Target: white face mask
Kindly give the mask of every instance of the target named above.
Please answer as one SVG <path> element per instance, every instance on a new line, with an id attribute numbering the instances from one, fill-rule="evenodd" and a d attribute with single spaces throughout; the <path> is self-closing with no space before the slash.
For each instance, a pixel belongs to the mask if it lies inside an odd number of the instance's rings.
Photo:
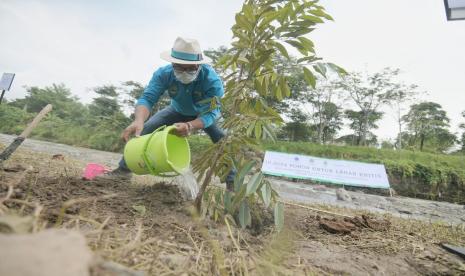
<path id="1" fill-rule="evenodd" d="M 199 68 L 195 71 L 180 71 L 175 69 L 174 72 L 174 74 L 177 80 L 184 84 L 188 84 L 195 80 L 197 77 L 200 71 L 200 67 L 201 69 L 200 65 Z"/>

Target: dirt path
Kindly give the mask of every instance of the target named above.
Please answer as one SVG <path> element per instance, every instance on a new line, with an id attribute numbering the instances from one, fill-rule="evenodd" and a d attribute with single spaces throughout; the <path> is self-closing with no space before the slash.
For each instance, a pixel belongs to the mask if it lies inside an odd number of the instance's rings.
<path id="1" fill-rule="evenodd" d="M 337 185 L 333 188 L 317 185 L 310 185 L 275 179 L 271 179 L 273 186 L 279 191 L 282 198 L 288 201 L 307 204 L 320 204 L 381 213 L 386 213 L 405 218 L 409 218 L 418 219 L 426 221 L 450 223 L 455 225 L 465 223 L 465 206 L 461 205 L 455 204 L 402 197 L 387 197 L 356 192 L 346 191 L 352 200 L 344 201 L 338 200 L 336 193 Z M 28 139 L 23 144 L 21 148 L 49 154 L 62 154 L 67 157 L 85 162 L 93 162 L 107 165 L 115 168 L 122 154 L 101 151 L 36 140 L 32 139 Z M 9 144 L 15 136 L 0 134 L 0 143 Z"/>

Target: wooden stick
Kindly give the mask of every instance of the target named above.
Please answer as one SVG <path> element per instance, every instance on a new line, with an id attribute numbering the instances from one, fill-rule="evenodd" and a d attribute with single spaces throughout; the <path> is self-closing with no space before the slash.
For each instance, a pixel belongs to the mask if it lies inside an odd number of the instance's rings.
<path id="1" fill-rule="evenodd" d="M 52 106 L 53 105 L 49 104 L 43 108 L 39 113 L 27 127 L 0 155 L 0 164 L 4 161 L 8 159 L 11 155 L 19 146 L 29 135 L 32 131 L 38 124 L 52 109 Z"/>
<path id="2" fill-rule="evenodd" d="M 289 202 L 281 200 L 277 200 L 280 202 L 288 205 L 302 208 L 316 212 L 322 213 L 330 215 L 343 217 L 346 218 L 353 219 L 353 217 L 351 216 L 346 215 L 332 212 L 310 207 L 302 205 Z"/>
<path id="3" fill-rule="evenodd" d="M 38 124 L 52 109 L 52 106 L 53 105 L 49 104 L 43 108 L 39 113 L 28 126 L 20 135 L 19 137 L 27 138 L 32 131 Z"/>

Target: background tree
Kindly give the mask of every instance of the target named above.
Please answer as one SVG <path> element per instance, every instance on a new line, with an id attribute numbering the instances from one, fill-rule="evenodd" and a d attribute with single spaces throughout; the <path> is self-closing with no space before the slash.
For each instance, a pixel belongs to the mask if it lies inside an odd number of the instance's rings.
<path id="1" fill-rule="evenodd" d="M 93 101 L 90 105 L 91 114 L 95 116 L 106 117 L 110 117 L 116 114 L 121 111 L 121 106 L 118 101 L 118 94 L 116 86 L 112 85 L 106 85 L 104 86 L 97 87 L 92 90 L 98 95 Z"/>
<path id="2" fill-rule="evenodd" d="M 392 89 L 389 93 L 389 97 L 391 100 L 389 104 L 395 112 L 394 118 L 395 117 L 398 127 L 398 132 L 396 146 L 397 149 L 402 149 L 402 139 L 403 125 L 404 121 L 402 119 L 408 109 L 409 104 L 413 101 L 416 100 L 419 93 L 417 90 L 418 86 L 416 85 L 406 85 L 402 83 L 397 83 L 393 81 Z M 398 68 L 395 73 L 392 77 L 397 76 Z"/>
<path id="3" fill-rule="evenodd" d="M 459 127 L 463 130 L 463 132 L 461 136 L 461 150 L 464 154 L 465 152 L 465 123 L 461 123 Z M 462 116 L 465 120 L 465 111 L 462 112 Z"/>
<path id="4" fill-rule="evenodd" d="M 346 118 L 351 121 L 349 125 L 350 129 L 354 130 L 354 134 L 349 138 L 352 138 L 352 145 L 364 145 L 366 146 L 376 144 L 377 140 L 376 135 L 369 130 L 373 129 L 377 129 L 378 127 L 376 123 L 378 121 L 382 118 L 382 112 L 367 110 L 360 111 L 346 110 L 345 113 Z M 349 141 L 346 136 L 345 141 Z"/>
<path id="5" fill-rule="evenodd" d="M 410 136 L 410 144 L 415 147 L 419 142 L 419 148 L 421 152 L 423 150 L 426 142 L 436 142 L 436 146 L 441 149 L 450 144 L 453 136 L 448 129 L 450 120 L 447 116 L 446 113 L 439 104 L 432 102 L 424 102 L 412 105 L 409 112 L 402 118 L 407 124 Z"/>
<path id="6" fill-rule="evenodd" d="M 349 95 L 349 97 L 358 108 L 360 110 L 350 110 L 352 111 L 345 114 L 353 119 L 351 124 L 358 129 L 357 135 L 359 140 L 358 145 L 366 145 L 367 136 L 369 135 L 370 129 L 376 126 L 375 122 L 382 118 L 382 114 L 379 110 L 384 105 L 389 104 L 392 100 L 392 94 L 395 84 L 390 80 L 398 74 L 398 70 L 394 70 L 389 68 L 385 68 L 380 72 L 369 75 L 363 75 L 359 73 L 351 73 L 344 76 L 342 81 L 339 83 L 341 88 Z"/>
<path id="7" fill-rule="evenodd" d="M 267 99 L 268 105 L 278 111 L 284 117 L 290 119 L 290 122 L 286 123 L 282 133 L 296 133 L 297 127 L 309 127 L 309 130 L 299 131 L 302 135 L 311 135 L 311 140 L 316 143 L 325 143 L 333 139 L 338 130 L 342 128 L 342 115 L 340 106 L 342 102 L 336 100 L 341 98 L 341 91 L 337 89 L 337 82 L 339 74 L 324 73 L 327 77 L 322 77 L 317 79 L 315 84 L 307 82 L 302 66 L 298 62 L 298 58 L 291 56 L 288 59 L 281 55 L 277 55 L 274 62 L 277 64 L 276 71 L 286 75 L 288 80 L 288 84 L 291 92 L 290 96 L 282 100 L 278 100 L 271 97 Z M 286 138 L 294 140 L 296 136 Z M 294 115 L 295 112 L 299 112 L 299 114 Z M 302 140 L 303 136 L 297 139 Z M 317 67 L 320 73 L 322 71 Z"/>
<path id="8" fill-rule="evenodd" d="M 53 114 L 61 119 L 70 120 L 80 123 L 84 122 L 88 113 L 88 109 L 81 103 L 77 97 L 72 95 L 70 90 L 63 84 L 51 84 L 53 85 L 42 88 L 34 86 L 26 88 L 26 96 L 21 99 L 17 99 L 11 102 L 10 105 L 20 108 L 27 112 L 34 113 L 38 112 L 49 103 L 54 106 L 54 110 Z"/>
<path id="9" fill-rule="evenodd" d="M 323 103 L 318 111 L 312 114 L 317 123 L 313 125 L 316 130 L 317 135 L 314 141 L 321 144 L 326 144 L 334 141 L 336 135 L 343 125 L 342 119 L 343 115 L 341 107 L 330 101 Z"/>
<path id="10" fill-rule="evenodd" d="M 226 77 L 226 72 L 224 67 L 220 66 L 217 65 L 219 61 L 227 52 L 232 51 L 225 46 L 223 45 L 221 46 L 220 46 L 216 49 L 209 49 L 204 51 L 204 54 L 212 60 L 212 65 L 215 70 L 222 78 Z"/>
<path id="11" fill-rule="evenodd" d="M 310 141 L 312 134 L 312 130 L 310 124 L 306 123 L 309 119 L 309 116 L 302 111 L 301 109 L 297 108 L 291 108 L 290 121 L 286 123 L 278 134 L 278 139 L 293 141 Z"/>
<path id="12" fill-rule="evenodd" d="M 113 85 L 107 85 L 94 88 L 94 92 L 98 95 L 89 106 L 91 118 L 89 120 L 89 126 L 98 130 L 97 132 L 93 132 L 89 138 L 89 143 L 93 144 L 95 148 L 100 149 L 106 148 L 112 151 L 116 151 L 121 149 L 125 146 L 120 136 L 122 130 L 132 121 L 123 113 L 122 106 L 120 103 L 120 93 L 117 87 Z"/>
<path id="13" fill-rule="evenodd" d="M 338 86 L 336 80 L 324 79 L 320 78 L 317 83 L 319 84 L 315 88 L 311 89 L 307 95 L 303 95 L 301 102 L 310 104 L 312 109 L 311 111 L 313 122 L 313 127 L 316 131 L 313 141 L 320 144 L 324 144 L 333 140 L 338 130 L 342 129 L 342 114 L 340 105 L 343 102 L 336 102 L 336 100 L 341 98 L 341 91 L 338 90 Z"/>

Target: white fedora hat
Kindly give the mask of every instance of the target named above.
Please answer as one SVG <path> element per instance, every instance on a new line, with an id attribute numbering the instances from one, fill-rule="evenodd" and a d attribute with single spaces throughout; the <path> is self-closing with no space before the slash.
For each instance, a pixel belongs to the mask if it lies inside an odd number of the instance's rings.
<path id="1" fill-rule="evenodd" d="M 170 51 L 165 51 L 160 54 L 160 57 L 165 60 L 172 63 L 183 64 L 202 64 L 212 62 L 208 57 L 204 56 L 202 52 L 199 44 L 197 40 L 179 37 L 175 41 L 173 47 Z"/>

